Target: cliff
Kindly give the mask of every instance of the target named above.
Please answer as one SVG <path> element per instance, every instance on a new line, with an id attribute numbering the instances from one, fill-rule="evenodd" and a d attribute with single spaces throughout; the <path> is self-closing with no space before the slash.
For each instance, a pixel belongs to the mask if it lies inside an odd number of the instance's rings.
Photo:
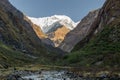
<path id="1" fill-rule="evenodd" d="M 66 36 L 62 43 L 60 44 L 59 48 L 66 52 L 70 52 L 78 42 L 82 41 L 88 34 L 90 34 L 94 26 L 93 27 L 93 22 L 96 21 L 98 14 L 99 10 L 97 10 L 89 12 L 87 16 L 84 17 L 74 30 L 70 31 Z M 81 46 L 83 45 L 81 44 L 80 44 Z"/>

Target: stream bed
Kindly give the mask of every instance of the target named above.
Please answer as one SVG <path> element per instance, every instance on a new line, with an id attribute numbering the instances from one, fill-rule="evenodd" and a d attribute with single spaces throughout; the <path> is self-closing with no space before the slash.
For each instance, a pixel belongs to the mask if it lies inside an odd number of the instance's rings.
<path id="1" fill-rule="evenodd" d="M 28 79 L 35 80 L 71 80 L 69 76 L 66 75 L 65 71 L 43 71 L 38 74 L 34 75 L 23 76 L 22 78 L 26 80 L 30 80 Z"/>
<path id="2" fill-rule="evenodd" d="M 11 74 L 7 76 L 7 80 L 120 80 L 120 75 L 110 75 L 104 72 L 105 73 L 102 73 L 98 76 L 97 77 L 92 75 L 92 74 L 87 73 L 83 74 L 85 75 L 77 74 L 73 72 L 62 70 L 56 71 L 58 70 L 45 70 L 33 71 L 25 70 L 23 71 L 16 71 Z"/>

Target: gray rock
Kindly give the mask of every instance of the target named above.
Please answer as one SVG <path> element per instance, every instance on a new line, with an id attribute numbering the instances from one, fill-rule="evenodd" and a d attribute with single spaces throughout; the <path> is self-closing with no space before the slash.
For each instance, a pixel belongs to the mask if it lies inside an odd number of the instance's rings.
<path id="1" fill-rule="evenodd" d="M 93 23 L 96 19 L 98 15 L 99 11 L 100 10 L 97 10 L 89 12 L 89 14 L 81 20 L 81 21 L 74 30 L 70 31 L 66 36 L 64 40 L 60 45 L 59 48 L 66 52 L 70 52 L 78 42 L 82 41 L 87 35 L 91 33 L 93 27 Z"/>

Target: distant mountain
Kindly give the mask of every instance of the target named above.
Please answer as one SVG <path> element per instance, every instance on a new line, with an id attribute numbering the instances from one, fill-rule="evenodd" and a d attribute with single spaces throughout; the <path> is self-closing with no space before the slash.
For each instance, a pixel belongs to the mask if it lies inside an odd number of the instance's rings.
<path id="1" fill-rule="evenodd" d="M 32 17 L 28 17 L 33 23 L 41 27 L 41 28 L 44 33 L 48 33 L 52 32 L 61 26 L 63 26 L 63 25 L 67 27 L 68 29 L 72 30 L 76 27 L 77 23 L 75 23 L 75 22 L 71 20 L 72 19 L 67 16 L 63 15 L 55 15 L 50 17 L 36 18 Z"/>
<path id="2" fill-rule="evenodd" d="M 63 15 L 53 15 L 55 16 L 48 17 L 38 18 L 28 17 L 31 21 L 32 22 L 40 28 L 41 28 L 42 32 L 43 32 L 44 35 L 45 33 L 44 37 L 40 37 L 44 43 L 51 45 L 55 47 L 59 46 L 59 45 L 64 39 L 64 38 L 69 31 L 74 29 L 78 23 L 79 22 L 75 23 L 76 22 L 72 21 L 72 19 L 67 16 Z M 39 29 L 38 28 L 37 33 L 40 32 L 38 30 L 41 30 Z M 38 36 L 41 36 L 41 34 L 38 34 Z"/>

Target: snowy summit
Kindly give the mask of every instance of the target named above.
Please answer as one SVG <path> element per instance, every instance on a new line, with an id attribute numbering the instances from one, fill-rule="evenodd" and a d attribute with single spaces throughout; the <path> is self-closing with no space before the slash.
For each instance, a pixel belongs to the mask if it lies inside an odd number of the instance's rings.
<path id="1" fill-rule="evenodd" d="M 54 31 L 52 30 L 58 28 L 63 25 L 69 29 L 72 30 L 77 26 L 78 22 L 76 23 L 70 18 L 68 16 L 62 15 L 55 15 L 50 17 L 36 18 L 32 17 L 28 17 L 31 21 L 32 22 L 37 25 L 41 27 L 41 28 L 44 33 L 48 33 L 52 31 Z"/>

